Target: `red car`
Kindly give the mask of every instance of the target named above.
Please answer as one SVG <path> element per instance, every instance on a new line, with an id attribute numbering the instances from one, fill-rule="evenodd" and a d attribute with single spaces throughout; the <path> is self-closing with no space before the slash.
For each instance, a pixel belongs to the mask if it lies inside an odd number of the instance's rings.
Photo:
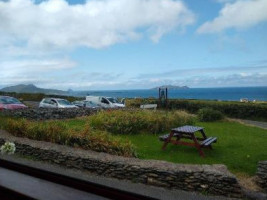
<path id="1" fill-rule="evenodd" d="M 15 98 L 7 96 L 0 96 L 0 110 L 9 109 L 7 110 L 22 109 L 27 108 L 27 106 L 23 104 L 18 100 Z"/>

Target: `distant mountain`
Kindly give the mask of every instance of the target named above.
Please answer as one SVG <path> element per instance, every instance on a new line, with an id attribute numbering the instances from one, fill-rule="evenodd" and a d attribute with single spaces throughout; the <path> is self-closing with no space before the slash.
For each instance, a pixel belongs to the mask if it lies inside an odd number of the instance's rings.
<path id="1" fill-rule="evenodd" d="M 32 84 L 27 84 L 29 85 L 23 84 L 18 84 L 20 85 L 11 86 L 3 88 L 0 91 L 7 92 L 25 93 L 41 93 L 48 94 L 63 95 L 67 95 L 68 93 L 69 92 L 60 90 L 52 89 L 47 89 L 39 88 Z"/>
<path id="2" fill-rule="evenodd" d="M 185 89 L 189 89 L 189 87 L 187 86 L 181 86 L 167 85 L 163 85 L 158 87 L 152 88 L 151 89 L 167 88 L 170 90 L 174 90 Z"/>

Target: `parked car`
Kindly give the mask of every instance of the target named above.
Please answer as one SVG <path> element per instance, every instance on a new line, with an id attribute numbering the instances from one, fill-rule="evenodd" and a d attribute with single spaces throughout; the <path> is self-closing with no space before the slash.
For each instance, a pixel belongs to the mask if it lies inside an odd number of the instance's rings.
<path id="1" fill-rule="evenodd" d="M 78 107 L 72 104 L 67 100 L 58 98 L 45 98 L 40 102 L 39 107 L 40 108 L 78 108 Z"/>
<path id="2" fill-rule="evenodd" d="M 8 110 L 23 109 L 27 108 L 27 106 L 22 103 L 17 99 L 13 97 L 5 96 L 0 96 L 0 110 L 4 110 L 4 109 Z"/>
<path id="3" fill-rule="evenodd" d="M 88 108 L 97 109 L 102 108 L 95 103 L 91 101 L 81 100 L 83 101 L 75 101 L 71 103 L 74 105 L 80 107 L 84 107 Z"/>
<path id="4" fill-rule="evenodd" d="M 117 100 L 116 98 L 110 97 L 94 96 L 86 96 L 86 100 L 89 101 L 91 101 L 96 104 L 104 108 L 121 108 L 125 107 L 125 105 Z"/>

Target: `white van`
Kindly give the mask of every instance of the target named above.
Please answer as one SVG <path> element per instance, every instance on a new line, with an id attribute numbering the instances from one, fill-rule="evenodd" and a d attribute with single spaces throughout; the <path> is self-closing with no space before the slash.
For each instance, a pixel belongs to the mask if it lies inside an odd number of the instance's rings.
<path id="1" fill-rule="evenodd" d="M 89 101 L 91 101 L 96 104 L 104 108 L 121 108 L 125 107 L 125 105 L 117 100 L 116 98 L 110 97 L 94 96 L 86 96 L 86 100 Z"/>

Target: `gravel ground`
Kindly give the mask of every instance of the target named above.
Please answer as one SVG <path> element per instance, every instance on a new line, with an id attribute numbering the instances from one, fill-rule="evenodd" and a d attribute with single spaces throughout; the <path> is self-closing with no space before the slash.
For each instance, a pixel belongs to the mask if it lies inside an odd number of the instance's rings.
<path id="1" fill-rule="evenodd" d="M 239 120 L 245 124 L 252 125 L 260 128 L 267 129 L 267 122 L 263 122 L 248 120 Z"/>
<path id="2" fill-rule="evenodd" d="M 247 125 L 258 127 L 263 129 L 267 129 L 267 122 L 254 121 L 250 120 L 237 119 L 233 119 L 229 118 L 230 121 L 234 121 Z"/>

